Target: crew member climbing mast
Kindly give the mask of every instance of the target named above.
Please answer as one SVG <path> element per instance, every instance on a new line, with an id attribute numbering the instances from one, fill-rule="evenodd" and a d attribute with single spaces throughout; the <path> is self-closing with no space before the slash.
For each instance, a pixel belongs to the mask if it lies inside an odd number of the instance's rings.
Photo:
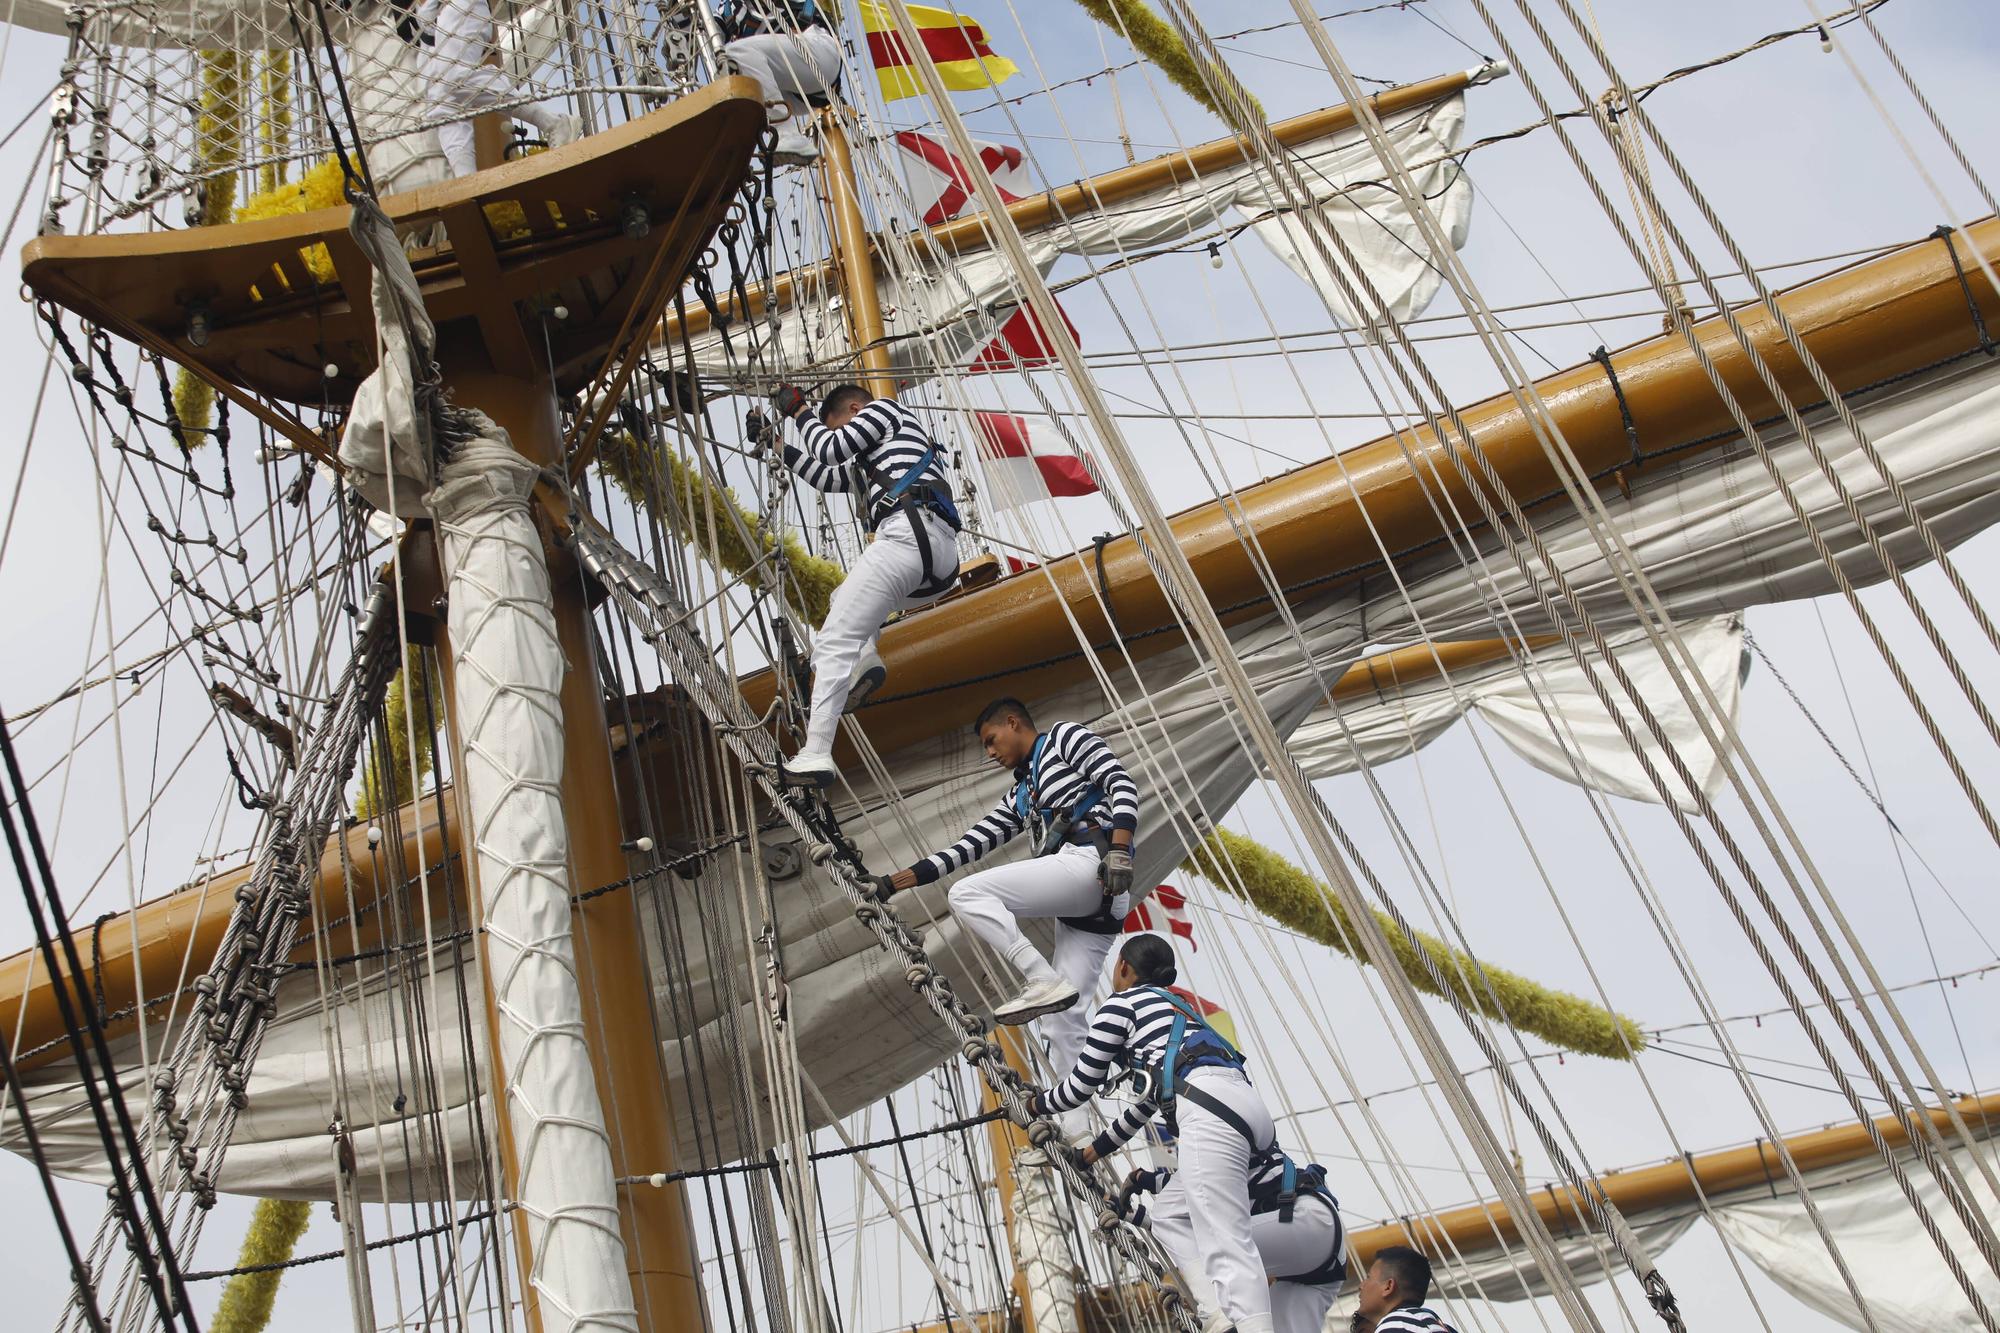
<path id="1" fill-rule="evenodd" d="M 1159 1111 L 1178 1139 L 1177 1187 L 1185 1193 L 1184 1235 L 1214 1293 L 1202 1306 L 1218 1310 L 1237 1333 L 1273 1333 L 1273 1302 L 1252 1223 L 1254 1201 L 1276 1179 L 1280 1193 L 1297 1189 L 1295 1170 L 1277 1147 L 1272 1117 L 1246 1075 L 1243 1055 L 1203 1021 L 1195 1006 L 1168 990 L 1178 973 L 1170 944 L 1157 935 L 1139 934 L 1126 940 L 1113 973 L 1113 993 L 1092 1016 L 1085 1047 L 1064 1079 L 1030 1099 L 1036 1113 L 1060 1113 L 1079 1108 L 1108 1087 L 1118 1066 L 1140 1077 L 1150 1086 L 1146 1096 L 1083 1152 L 1087 1164 L 1130 1137 Z"/>
<path id="2" fill-rule="evenodd" d="M 431 116 L 438 119 L 438 143 L 453 177 L 467 176 L 477 170 L 474 149 L 474 128 L 469 114 L 505 107 L 507 114 L 536 128 L 551 149 L 577 141 L 581 126 L 577 116 L 557 112 L 550 103 L 533 101 L 500 66 L 486 62 L 497 47 L 495 22 L 487 0 L 435 0 L 422 11 L 426 53 L 424 65 Z"/>
<path id="3" fill-rule="evenodd" d="M 1025 976 L 1023 993 L 993 1011 L 996 1023 L 1015 1025 L 1039 1018 L 1057 1069 L 1066 1069 L 1083 1048 L 1086 1025 L 1078 1000 L 1095 986 L 1112 941 L 1131 905 L 1132 845 L 1137 823 L 1138 788 L 1102 738 L 1078 723 L 1058 722 L 1039 732 L 1025 704 L 1007 697 L 986 705 L 973 724 L 987 756 L 1013 773 L 1015 783 L 1007 796 L 953 845 L 888 878 L 891 892 L 933 881 L 998 849 L 1023 831 L 1033 830 L 1033 859 L 972 874 L 952 887 L 948 901 L 955 917 Z M 1057 919 L 1053 965 L 1020 931 L 1019 917 Z"/>
<path id="4" fill-rule="evenodd" d="M 817 160 L 820 151 L 803 132 L 810 99 L 830 97 L 836 89 L 842 68 L 842 51 L 829 14 L 814 0 L 725 0 L 716 17 L 725 43 L 720 57 L 737 72 L 758 82 L 776 137 L 772 161 L 779 166 L 805 165 Z"/>
<path id="5" fill-rule="evenodd" d="M 807 483 L 823 491 L 861 493 L 872 540 L 833 595 L 824 623 L 815 638 L 813 696 L 804 744 L 783 769 L 787 783 L 825 787 L 839 777 L 832 750 L 840 715 L 857 707 L 885 680 L 885 668 L 874 646 L 888 614 L 925 605 L 950 589 L 957 577 L 960 520 L 941 467 L 940 448 L 909 410 L 889 396 L 872 400 L 858 385 L 842 384 L 826 395 L 814 420 L 802 389 L 784 384 L 771 397 L 778 414 L 796 423 L 804 445 L 783 444 L 782 461 Z"/>

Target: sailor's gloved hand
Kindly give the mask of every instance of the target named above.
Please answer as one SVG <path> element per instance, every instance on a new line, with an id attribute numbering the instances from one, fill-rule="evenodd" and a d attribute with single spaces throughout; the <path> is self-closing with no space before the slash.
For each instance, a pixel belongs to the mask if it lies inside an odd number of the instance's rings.
<path id="1" fill-rule="evenodd" d="M 776 442 L 777 437 L 775 423 L 761 408 L 751 408 L 745 413 L 744 424 L 745 437 L 753 448 L 768 448 Z"/>
<path id="2" fill-rule="evenodd" d="M 771 395 L 771 401 L 781 417 L 788 419 L 794 419 L 806 410 L 809 401 L 805 392 L 797 386 L 788 383 L 780 385 Z"/>
<path id="3" fill-rule="evenodd" d="M 1101 865 L 1101 878 L 1106 894 L 1113 897 L 1130 892 L 1133 875 L 1133 861 L 1130 848 L 1114 845 L 1105 852 Z"/>
<path id="4" fill-rule="evenodd" d="M 897 891 L 893 876 L 872 876 L 871 883 L 878 899 L 885 901 Z"/>

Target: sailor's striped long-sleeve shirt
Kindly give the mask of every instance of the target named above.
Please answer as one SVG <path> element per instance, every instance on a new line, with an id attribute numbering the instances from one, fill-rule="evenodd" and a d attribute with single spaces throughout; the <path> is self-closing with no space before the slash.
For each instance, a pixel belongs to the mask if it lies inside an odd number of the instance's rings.
<path id="1" fill-rule="evenodd" d="M 849 423 L 837 429 L 826 427 L 806 412 L 795 418 L 804 447 L 787 442 L 783 450 L 784 463 L 807 483 L 822 491 L 863 493 L 871 525 L 888 490 L 930 453 L 931 459 L 914 481 L 945 486 L 942 451 L 934 451 L 933 441 L 915 415 L 893 398 L 879 398 L 867 404 Z"/>
<path id="2" fill-rule="evenodd" d="M 1137 830 L 1138 786 L 1104 741 L 1089 729 L 1073 722 L 1056 722 L 1048 728 L 1038 764 L 1032 757 L 1014 769 L 1014 783 L 1000 802 L 949 847 L 922 860 L 913 867 L 920 884 L 930 883 L 995 851 L 1023 831 L 1027 822 L 1015 807 L 1014 792 L 1024 778 L 1030 782 L 1029 797 L 1032 807 L 1062 811 L 1071 810 L 1094 784 L 1104 797 L 1088 818 L 1105 820 L 1112 829 Z"/>
<path id="3" fill-rule="evenodd" d="M 1176 1015 L 1184 1012 L 1153 988 L 1142 987 L 1114 993 L 1095 1011 L 1084 1047 L 1071 1071 L 1043 1097 L 1044 1108 L 1056 1113 L 1080 1107 L 1110 1083 L 1118 1069 L 1154 1070 L 1163 1062 Z M 1149 1096 L 1130 1106 L 1092 1142 L 1097 1157 L 1105 1156 L 1127 1142 L 1156 1117 L 1160 1109 L 1157 1097 Z M 1254 1193 L 1263 1187 L 1278 1188 L 1282 1181 L 1284 1158 L 1273 1146 L 1252 1159 L 1247 1187 Z M 1254 1149 L 1266 1149 L 1267 1145 L 1252 1145 Z"/>
<path id="4" fill-rule="evenodd" d="M 1425 1305 L 1403 1307 L 1385 1314 L 1376 1324 L 1374 1333 L 1456 1333 L 1452 1327 Z"/>

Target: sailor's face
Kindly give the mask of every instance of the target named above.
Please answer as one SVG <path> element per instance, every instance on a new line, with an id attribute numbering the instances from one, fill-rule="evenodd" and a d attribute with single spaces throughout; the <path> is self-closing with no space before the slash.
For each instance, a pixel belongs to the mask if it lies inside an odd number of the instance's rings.
<path id="1" fill-rule="evenodd" d="M 1034 738 L 1018 717 L 1009 714 L 1003 717 L 987 723 L 980 729 L 980 738 L 986 753 L 998 766 L 1010 770 L 1019 765 L 1029 754 Z"/>
<path id="2" fill-rule="evenodd" d="M 1373 1264 L 1357 1286 L 1356 1328 L 1372 1329 L 1376 1321 L 1391 1308 L 1396 1286 L 1395 1279 L 1379 1264 Z"/>

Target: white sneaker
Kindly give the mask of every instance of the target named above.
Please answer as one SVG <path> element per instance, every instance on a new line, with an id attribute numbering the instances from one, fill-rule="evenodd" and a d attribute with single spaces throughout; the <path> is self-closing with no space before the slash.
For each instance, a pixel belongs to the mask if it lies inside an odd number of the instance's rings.
<path id="1" fill-rule="evenodd" d="M 803 166 L 817 161 L 820 155 L 818 147 L 806 135 L 780 129 L 773 151 L 773 164 L 778 167 Z"/>
<path id="2" fill-rule="evenodd" d="M 871 646 L 864 646 L 858 669 L 851 683 L 843 711 L 849 714 L 859 710 L 867 700 L 886 681 L 886 667 L 878 652 Z"/>
<path id="3" fill-rule="evenodd" d="M 830 753 L 815 753 L 802 750 L 790 759 L 781 762 L 781 776 L 784 782 L 791 785 L 825 788 L 837 782 L 839 771 Z"/>
<path id="4" fill-rule="evenodd" d="M 582 127 L 580 119 L 576 115 L 566 114 L 556 117 L 543 131 L 543 137 L 549 148 L 557 149 L 576 142 L 582 135 Z"/>
<path id="5" fill-rule="evenodd" d="M 1022 1025 L 1036 1018 L 1067 1010 L 1079 1002 L 1080 994 L 1075 986 L 1059 977 L 1048 981 L 1030 983 L 1015 999 L 999 1006 L 993 1011 L 993 1020 L 998 1024 L 1012 1026 Z"/>

